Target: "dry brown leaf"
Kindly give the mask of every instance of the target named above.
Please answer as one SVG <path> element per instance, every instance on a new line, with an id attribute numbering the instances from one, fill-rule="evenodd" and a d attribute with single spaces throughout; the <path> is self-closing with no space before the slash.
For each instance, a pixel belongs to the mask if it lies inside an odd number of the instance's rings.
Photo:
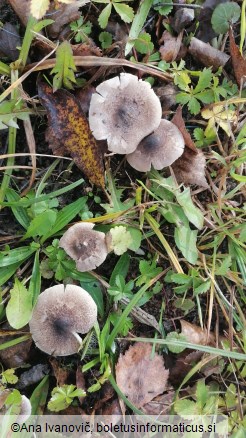
<path id="1" fill-rule="evenodd" d="M 152 344 L 143 343 L 139 342 L 130 347 L 124 355 L 121 355 L 116 366 L 116 380 L 118 385 L 121 390 L 136 407 L 140 408 L 151 401 L 158 395 L 163 393 L 166 387 L 169 372 L 166 368 L 165 370 L 163 357 L 155 353 L 153 358 L 151 358 L 152 348 Z"/>
<path id="2" fill-rule="evenodd" d="M 181 132 L 184 139 L 185 143 L 186 146 L 197 154 L 197 149 L 190 135 L 185 126 L 185 124 L 182 115 L 182 108 L 180 105 L 177 109 L 175 114 L 171 121 L 173 123 L 177 126 L 180 131 Z"/>
<path id="3" fill-rule="evenodd" d="M 95 184 L 101 187 L 105 187 L 104 174 L 104 170 L 102 152 L 99 147 L 90 130 L 87 120 L 82 111 L 78 101 L 72 94 L 65 90 L 59 90 L 54 93 L 51 87 L 39 80 L 38 87 L 39 96 L 42 104 L 46 108 L 48 115 L 48 121 L 49 125 L 47 139 L 54 154 L 62 155 L 64 153 L 69 154 L 73 159 L 75 163 L 85 174 L 89 178 L 90 182 Z"/>
<path id="4" fill-rule="evenodd" d="M 209 44 L 202 41 L 192 36 L 188 51 L 192 56 L 205 66 L 209 67 L 212 66 L 214 71 L 218 69 L 219 67 L 223 66 L 227 63 L 230 58 L 230 56 L 225 53 L 221 51 L 216 49 Z"/>
<path id="5" fill-rule="evenodd" d="M 82 371 L 81 366 L 78 366 L 76 372 L 76 386 L 78 389 L 82 389 L 82 390 L 86 391 L 86 384 L 84 374 Z M 85 401 L 85 397 L 78 397 L 81 404 Z"/>
<path id="6" fill-rule="evenodd" d="M 184 378 L 193 367 L 194 365 L 200 361 L 204 353 L 200 351 L 191 351 L 193 352 L 187 354 L 187 350 L 186 350 L 178 356 L 177 360 L 175 364 L 171 369 L 170 367 L 170 374 L 169 378 L 170 382 L 176 385 L 178 385 L 182 382 Z"/>
<path id="7" fill-rule="evenodd" d="M 54 375 L 56 379 L 56 382 L 57 386 L 63 386 L 61 385 L 67 384 L 70 371 L 69 372 L 68 368 L 62 367 L 60 361 L 55 358 L 50 358 L 49 361 L 52 367 Z"/>
<path id="8" fill-rule="evenodd" d="M 15 12 L 18 16 L 23 25 L 26 25 L 29 17 L 30 15 L 30 4 L 31 0 L 21 0 L 23 1 L 17 0 L 8 0 L 8 2 L 14 10 Z"/>
<path id="9" fill-rule="evenodd" d="M 185 146 L 184 152 L 181 157 L 172 164 L 172 168 L 176 178 L 179 183 L 190 184 L 195 184 L 203 187 L 208 188 L 208 185 L 205 176 L 205 166 L 206 162 L 202 151 L 198 150 L 197 149 L 197 153 L 193 152 L 192 150 Z"/>
<path id="10" fill-rule="evenodd" d="M 194 324 L 192 324 L 184 320 L 180 320 L 181 326 L 181 334 L 184 335 L 187 339 L 189 343 L 203 345 L 215 345 L 215 338 L 214 334 L 210 332 L 208 338 L 207 335 L 207 330 L 205 330 L 198 326 Z"/>
<path id="11" fill-rule="evenodd" d="M 235 42 L 235 41 L 232 29 L 231 28 L 229 33 L 230 41 L 230 50 L 232 61 L 233 66 L 236 80 L 239 87 L 241 86 L 241 80 L 244 85 L 246 81 L 246 59 L 242 56 L 238 47 Z"/>
<path id="12" fill-rule="evenodd" d="M 174 401 L 175 392 L 170 387 L 170 390 L 165 394 L 160 395 L 156 397 L 151 401 L 143 406 L 142 408 L 143 412 L 147 415 L 169 415 L 172 407 L 173 399 Z"/>
<path id="13" fill-rule="evenodd" d="M 172 36 L 167 30 L 165 30 L 161 39 L 164 43 L 164 45 L 160 47 L 159 51 L 161 55 L 161 59 L 166 61 L 167 62 L 171 62 L 175 60 L 176 59 L 181 47 L 182 38 L 183 34 L 182 32 L 176 37 Z"/>
<path id="14" fill-rule="evenodd" d="M 74 45 L 71 45 L 72 51 L 74 56 L 95 56 L 102 57 L 102 50 L 94 44 L 92 40 L 89 40 L 89 43 L 82 43 Z"/>

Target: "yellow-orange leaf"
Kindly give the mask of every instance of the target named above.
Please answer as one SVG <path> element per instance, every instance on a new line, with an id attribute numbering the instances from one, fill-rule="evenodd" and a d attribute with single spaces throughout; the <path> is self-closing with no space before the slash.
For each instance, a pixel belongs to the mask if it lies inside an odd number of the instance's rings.
<path id="1" fill-rule="evenodd" d="M 67 91 L 62 89 L 53 93 L 52 88 L 45 83 L 39 81 L 38 90 L 41 103 L 47 109 L 48 121 L 49 125 L 47 135 L 47 139 L 54 154 L 69 154 L 73 159 L 75 163 L 85 174 L 91 182 L 101 187 L 105 187 L 104 174 L 104 170 L 102 152 L 99 147 L 90 130 L 88 122 L 81 109 L 79 103 L 73 95 Z"/>

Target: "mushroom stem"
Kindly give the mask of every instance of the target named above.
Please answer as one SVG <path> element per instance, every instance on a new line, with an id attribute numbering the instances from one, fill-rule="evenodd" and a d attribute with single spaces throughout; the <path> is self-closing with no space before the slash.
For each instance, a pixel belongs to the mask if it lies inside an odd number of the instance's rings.
<path id="1" fill-rule="evenodd" d="M 71 332 L 71 333 L 78 341 L 80 345 L 80 348 L 82 343 L 82 338 L 79 336 L 77 332 Z"/>

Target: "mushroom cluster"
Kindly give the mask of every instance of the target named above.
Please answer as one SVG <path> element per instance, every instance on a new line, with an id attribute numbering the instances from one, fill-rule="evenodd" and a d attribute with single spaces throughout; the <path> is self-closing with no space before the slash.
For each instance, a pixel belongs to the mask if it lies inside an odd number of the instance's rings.
<path id="1" fill-rule="evenodd" d="M 93 327 L 97 319 L 97 306 L 87 291 L 78 286 L 72 285 L 57 285 L 47 289 L 39 295 L 38 300 L 33 312 L 32 317 L 29 323 L 31 333 L 34 341 L 38 348 L 48 354 L 56 356 L 66 356 L 76 353 L 81 345 L 82 340 L 78 333 L 85 334 Z"/>
<path id="2" fill-rule="evenodd" d="M 108 144 L 109 151 L 120 154 L 126 154 L 127 160 L 132 167 L 139 171 L 145 172 L 150 170 L 151 166 L 158 170 L 170 165 L 180 157 L 184 150 L 184 140 L 182 135 L 178 128 L 172 123 L 162 118 L 162 110 L 160 101 L 148 82 L 140 80 L 134 75 L 126 73 L 121 73 L 120 76 L 104 81 L 96 88 L 96 92 L 92 95 L 89 112 L 89 123 L 94 137 L 98 140 L 106 139 Z"/>

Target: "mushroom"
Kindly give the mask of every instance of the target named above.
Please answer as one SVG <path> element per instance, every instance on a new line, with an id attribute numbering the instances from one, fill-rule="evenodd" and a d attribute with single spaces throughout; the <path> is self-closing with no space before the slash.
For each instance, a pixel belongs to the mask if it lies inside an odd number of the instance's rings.
<path id="1" fill-rule="evenodd" d="M 129 164 L 135 169 L 142 172 L 150 171 L 152 165 L 154 169 L 159 170 L 170 165 L 180 157 L 184 150 L 184 140 L 182 135 L 178 128 L 173 123 L 166 120 L 162 119 L 158 128 L 151 134 L 143 139 L 133 153 L 127 155 L 126 158 Z"/>
<path id="2" fill-rule="evenodd" d="M 72 285 L 57 285 L 45 290 L 39 297 L 29 324 L 31 333 L 36 346 L 41 350 L 48 354 L 56 356 L 65 356 L 77 353 L 82 341 L 78 333 L 86 334 L 92 328 L 97 318 L 97 307 L 94 301 L 89 294 L 85 290 L 78 286 Z"/>
<path id="3" fill-rule="evenodd" d="M 141 140 L 148 135 L 158 127 L 161 119 L 162 111 L 160 101 L 152 89 L 149 83 L 138 79 L 135 75 L 121 72 L 120 77 L 117 76 L 101 83 L 96 89 L 96 93 L 92 95 L 89 112 L 89 121 L 90 127 L 94 136 L 97 140 L 107 139 L 109 150 L 115 153 L 126 154 L 133 152 Z"/>
<path id="4" fill-rule="evenodd" d="M 59 246 L 63 248 L 70 257 L 76 261 L 76 266 L 78 271 L 82 272 L 89 271 L 94 269 L 104 262 L 107 256 L 108 252 L 106 243 L 105 238 L 105 234 L 101 232 L 93 230 L 95 224 L 91 223 L 77 223 L 68 229 L 60 240 Z"/>

